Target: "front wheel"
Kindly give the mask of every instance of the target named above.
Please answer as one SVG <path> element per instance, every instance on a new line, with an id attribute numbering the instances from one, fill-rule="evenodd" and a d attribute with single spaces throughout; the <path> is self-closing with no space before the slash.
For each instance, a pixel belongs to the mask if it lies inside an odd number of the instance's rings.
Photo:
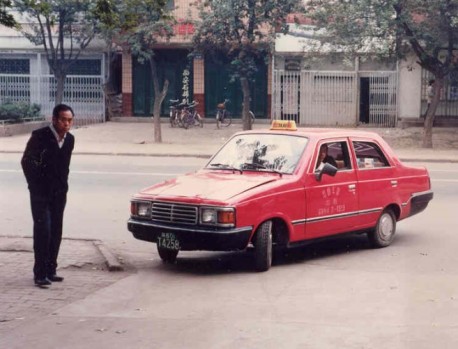
<path id="1" fill-rule="evenodd" d="M 383 211 L 377 222 L 376 228 L 368 233 L 368 237 L 370 242 L 373 247 L 380 248 L 389 246 L 393 241 L 396 229 L 396 219 L 392 209 L 388 209 Z"/>
<path id="2" fill-rule="evenodd" d="M 266 271 L 269 269 L 272 263 L 272 221 L 266 221 L 258 228 L 255 239 L 255 266 L 256 270 L 261 272 Z"/>
<path id="3" fill-rule="evenodd" d="M 199 113 L 196 113 L 194 117 L 196 127 L 197 126 L 201 126 L 199 127 L 203 128 L 203 120 Z"/>
<path id="4" fill-rule="evenodd" d="M 157 244 L 157 247 L 158 253 L 161 259 L 164 263 L 174 263 L 176 260 L 178 253 L 178 251 L 177 250 L 173 250 L 167 249 L 160 247 Z"/>

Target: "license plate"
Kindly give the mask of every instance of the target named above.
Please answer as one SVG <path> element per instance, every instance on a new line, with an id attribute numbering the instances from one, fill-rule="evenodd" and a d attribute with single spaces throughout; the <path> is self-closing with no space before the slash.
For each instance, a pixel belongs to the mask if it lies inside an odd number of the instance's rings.
<path id="1" fill-rule="evenodd" d="M 180 246 L 179 241 L 174 233 L 161 233 L 161 235 L 157 237 L 157 243 L 158 247 L 159 247 L 171 250 L 180 250 Z"/>

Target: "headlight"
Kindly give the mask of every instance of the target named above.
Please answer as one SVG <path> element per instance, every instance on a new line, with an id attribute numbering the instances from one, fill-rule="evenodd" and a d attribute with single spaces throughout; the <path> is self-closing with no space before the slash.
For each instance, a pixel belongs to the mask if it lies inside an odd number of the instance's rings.
<path id="1" fill-rule="evenodd" d="M 224 227 L 235 227 L 235 208 L 226 208 L 208 207 L 204 207 L 200 209 L 200 223 L 206 225 L 214 225 Z"/>
<path id="2" fill-rule="evenodd" d="M 131 213 L 133 216 L 144 217 L 151 217 L 151 202 L 133 201 L 131 203 Z"/>

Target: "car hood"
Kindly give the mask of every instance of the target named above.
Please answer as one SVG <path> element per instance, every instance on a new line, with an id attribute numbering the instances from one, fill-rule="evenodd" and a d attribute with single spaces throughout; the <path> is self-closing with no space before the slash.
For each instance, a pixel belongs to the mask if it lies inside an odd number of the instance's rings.
<path id="1" fill-rule="evenodd" d="M 281 177 L 277 174 L 266 173 L 242 174 L 238 172 L 233 173 L 221 172 L 209 172 L 203 171 L 200 172 L 188 174 L 157 184 L 142 191 L 141 195 L 152 195 L 158 198 L 191 198 L 203 200 L 225 201 L 239 194 L 256 187 L 278 180 Z"/>

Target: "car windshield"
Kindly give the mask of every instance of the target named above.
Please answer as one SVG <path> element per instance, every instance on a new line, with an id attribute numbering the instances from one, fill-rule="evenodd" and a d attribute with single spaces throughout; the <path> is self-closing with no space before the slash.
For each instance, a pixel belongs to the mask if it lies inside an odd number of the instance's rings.
<path id="1" fill-rule="evenodd" d="M 308 141 L 308 138 L 290 135 L 268 134 L 243 134 L 234 137 L 215 155 L 205 167 L 215 169 L 227 169 L 241 171 L 247 170 L 254 171 L 269 171 L 287 174 L 293 173 Z"/>

